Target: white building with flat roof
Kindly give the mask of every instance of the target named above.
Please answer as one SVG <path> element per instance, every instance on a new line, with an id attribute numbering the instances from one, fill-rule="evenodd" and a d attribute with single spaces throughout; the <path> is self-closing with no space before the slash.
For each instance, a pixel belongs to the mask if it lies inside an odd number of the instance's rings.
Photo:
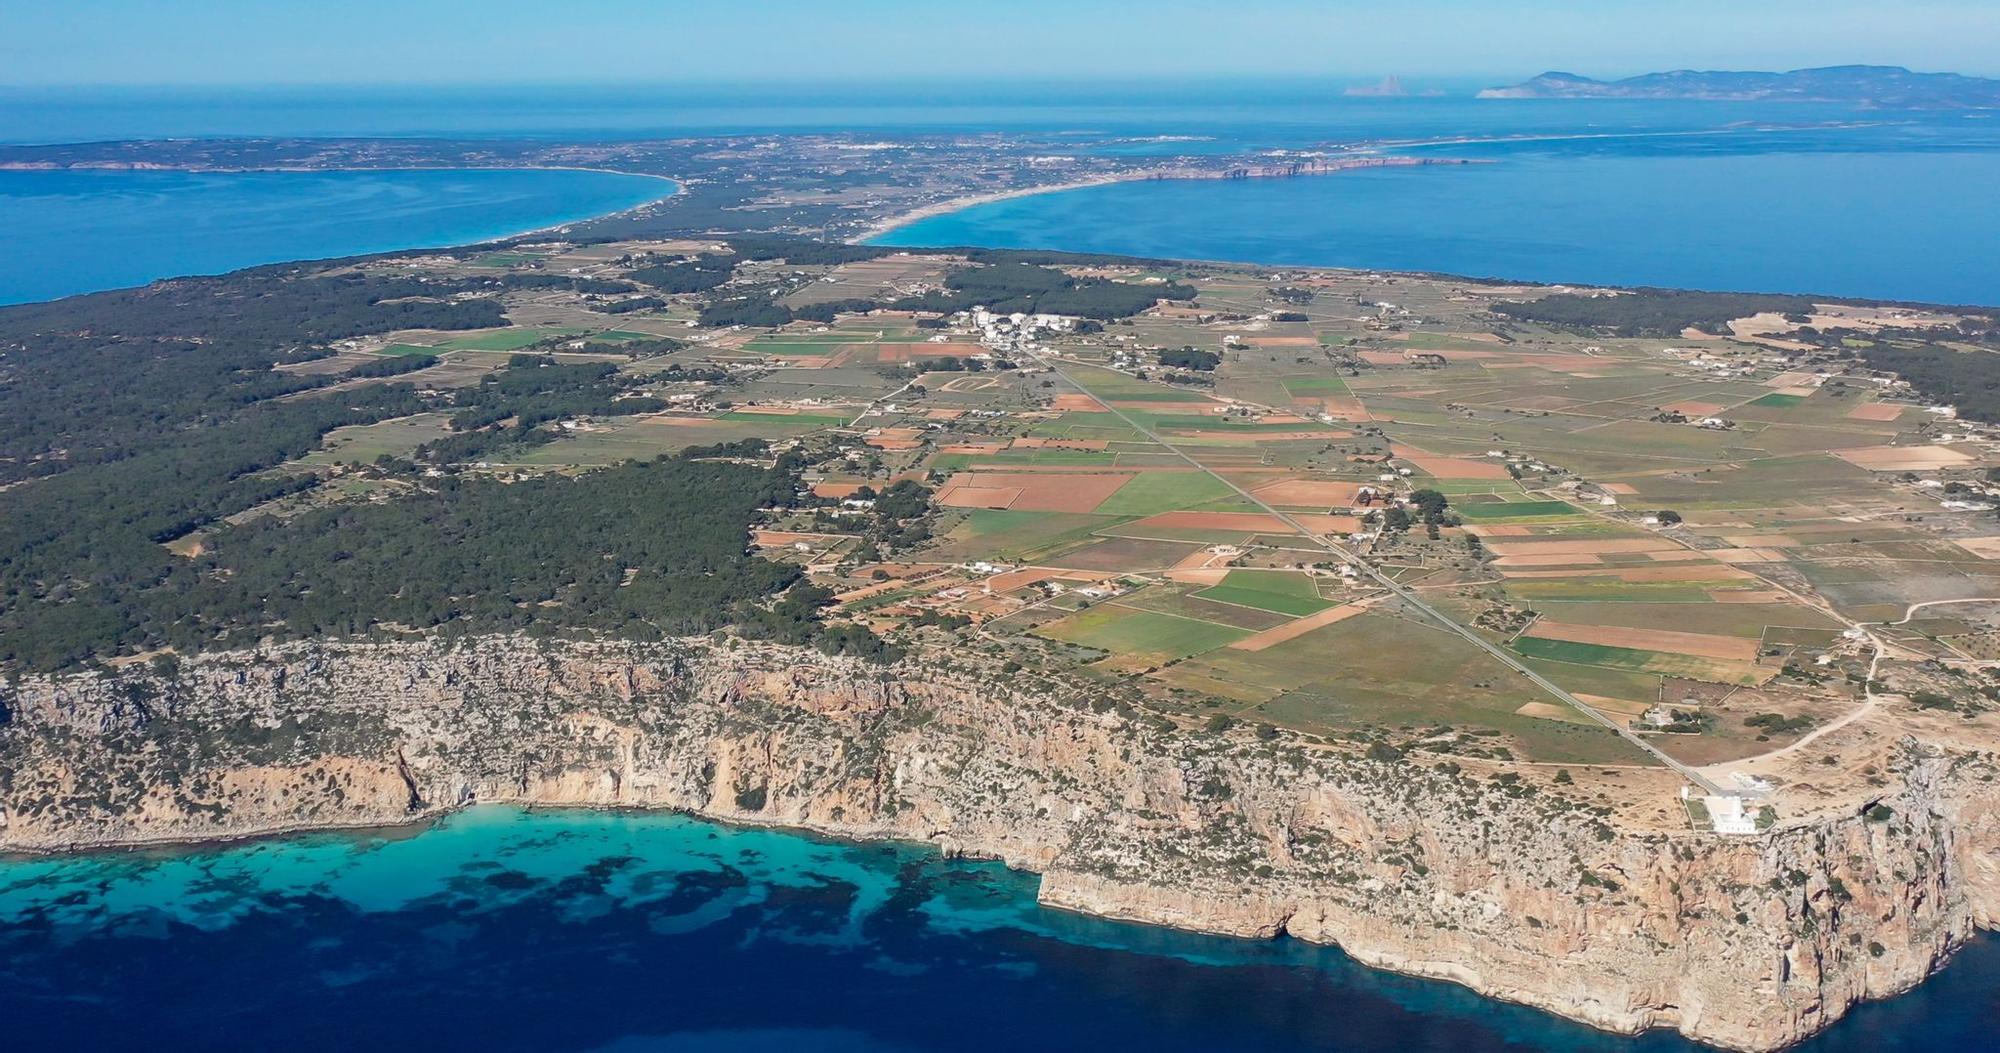
<path id="1" fill-rule="evenodd" d="M 1736 795 L 1704 795 L 1700 799 L 1709 817 L 1714 833 L 1730 836 L 1750 836 L 1758 833 L 1756 814 L 1748 805 L 1746 798 Z M 1682 793 L 1684 798 L 1690 796 L 1688 789 L 1684 787 Z"/>

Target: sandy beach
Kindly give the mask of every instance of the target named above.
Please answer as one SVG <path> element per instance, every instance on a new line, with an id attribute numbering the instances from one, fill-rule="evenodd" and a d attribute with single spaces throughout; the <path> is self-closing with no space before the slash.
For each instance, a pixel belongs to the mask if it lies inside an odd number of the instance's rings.
<path id="1" fill-rule="evenodd" d="M 858 244 L 931 217 L 948 214 L 979 205 L 1019 198 L 1132 181 L 1142 177 L 1136 174 L 1120 174 L 1109 176 L 950 198 L 875 221 L 847 241 Z"/>
<path id="2" fill-rule="evenodd" d="M 951 198 L 923 206 L 870 223 L 847 241 L 859 245 L 895 230 L 931 218 L 994 202 L 1129 182 L 1176 180 L 1209 180 L 1291 178 L 1330 175 L 1361 169 L 1496 163 L 1466 159 L 1386 157 L 1358 157 L 1295 163 L 1242 165 L 1225 168 L 1170 167 L 1134 170 L 1084 179 Z"/>

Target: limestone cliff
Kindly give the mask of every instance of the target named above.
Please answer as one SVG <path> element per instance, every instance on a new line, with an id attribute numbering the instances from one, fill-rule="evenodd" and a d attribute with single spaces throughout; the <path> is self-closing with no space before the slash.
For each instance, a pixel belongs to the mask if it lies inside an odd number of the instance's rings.
<path id="1" fill-rule="evenodd" d="M 648 645 L 483 641 L 296 646 L 183 660 L 175 666 L 22 681 L 0 688 L 0 850 L 42 851 L 404 822 L 476 801 L 673 808 L 718 818 L 934 844 L 1041 872 L 1044 903 L 1108 916 L 1241 935 L 1285 934 L 1338 944 L 1364 963 L 1439 977 L 1621 1032 L 1663 1025 L 1719 1046 L 1772 1049 L 1821 1029 L 1855 1002 L 1916 984 L 1974 929 L 2000 915 L 2000 832 L 1991 758 L 1903 745 L 1878 809 L 1831 814 L 1748 839 L 1630 829 L 1586 791 L 1414 758 L 1370 759 L 1334 744 L 1184 729 L 1054 678 L 1000 673 L 938 656 L 887 669 L 780 648 L 698 641 Z"/>

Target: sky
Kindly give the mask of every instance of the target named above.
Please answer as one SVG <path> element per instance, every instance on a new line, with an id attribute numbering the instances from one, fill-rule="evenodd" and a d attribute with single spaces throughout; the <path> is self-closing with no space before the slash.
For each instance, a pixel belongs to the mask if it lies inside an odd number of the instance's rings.
<path id="1" fill-rule="evenodd" d="M 0 85 L 24 87 L 108 85 L 449 84 L 711 81 L 876 81 L 947 76 L 988 80 L 1271 76 L 1519 79 L 1549 69 L 1612 77 L 1670 68 L 1771 69 L 1861 62 L 2000 76 L 2000 0 L 1154 0 L 1142 3 L 1083 0 L 114 0 L 0 0 Z"/>

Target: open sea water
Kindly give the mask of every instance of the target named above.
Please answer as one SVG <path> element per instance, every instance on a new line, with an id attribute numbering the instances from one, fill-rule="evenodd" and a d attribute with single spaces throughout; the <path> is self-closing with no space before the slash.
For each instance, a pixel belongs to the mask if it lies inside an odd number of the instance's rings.
<path id="1" fill-rule="evenodd" d="M 1008 200 L 922 221 L 877 239 L 881 244 L 1036 247 L 1281 264 L 1416 270 L 1486 277 L 2000 304 L 2000 118 L 1990 111 L 1887 112 L 1817 104 L 1596 100 L 1349 99 L 1328 83 L 1234 82 L 1228 84 L 972 86 L 943 90 L 862 84 L 816 91 L 672 87 L 402 92 L 275 90 L 259 93 L 0 90 L 0 144 L 182 136 L 439 136 L 607 140 L 697 134 L 847 131 L 862 134 L 1004 131 L 1043 138 L 1052 152 L 1096 152 L 1136 158 L 1188 152 L 1268 162 L 1276 151 L 1319 151 L 1365 144 L 1387 153 L 1488 162 L 1292 179 L 1134 183 Z M 661 181 L 583 172 L 348 172 L 318 173 L 0 172 L 0 304 L 252 264 L 474 241 L 629 207 L 664 193 Z"/>
<path id="2" fill-rule="evenodd" d="M 1589 103 L 1497 103 L 1495 126 L 1481 134 L 1414 136 L 1416 145 L 1384 147 L 1390 155 L 1475 161 L 1468 165 L 1358 170 L 1322 176 L 1221 181 L 1138 181 L 997 201 L 916 222 L 875 239 L 878 244 L 1036 248 L 1293 265 L 1434 272 L 1475 277 L 1762 292 L 1792 292 L 1972 305 L 2000 305 L 2000 126 L 1978 114 L 1922 115 L 1831 127 L 1778 127 L 1771 107 L 1717 106 L 1718 128 L 1668 130 L 1630 118 L 1583 125 Z M 1579 121 L 1566 131 L 1522 129 L 1504 121 L 1515 106 L 1558 106 Z M 1690 104 L 1665 103 L 1676 114 Z"/>
<path id="3" fill-rule="evenodd" d="M 1849 154 L 1787 153 L 1712 157 L 1604 155 L 1583 159 L 1522 151 L 1489 165 L 1365 170 L 1290 179 L 1134 182 L 988 203 L 891 231 L 878 244 L 1037 248 L 1291 265 L 1436 272 L 1473 277 L 1760 292 L 1790 292 L 2000 306 L 2000 212 L 1986 188 L 2000 187 L 2000 153 Z"/>
<path id="4" fill-rule="evenodd" d="M 1212 938 L 1093 920 L 1035 906 L 1032 877 L 902 846 L 841 844 L 673 817 L 479 808 L 423 830 L 310 836 L 217 848 L 0 862 L 0 1022 L 19 1048 L 322 1049 L 369 1047 L 710 1051 L 1098 1050 L 1195 1051 L 1661 1051 L 1693 1048 L 1669 1035 L 1617 1038 L 1444 984 L 1368 971 L 1329 947 Z M 1012 245 L 1541 278 L 2000 303 L 1995 257 L 2000 131 L 1986 114 L 1871 114 L 1829 108 L 1670 103 L 1478 103 L 1463 99 L 1347 100 L 1320 85 L 995 96 L 826 92 L 807 108 L 779 95 L 688 96 L 668 89 L 405 97 L 0 92 L 0 142 L 42 142 L 191 135 L 467 135 L 608 138 L 732 131 L 1019 131 L 1120 155 L 1245 155 L 1393 140 L 1392 150 L 1498 163 L 1270 181 L 1132 184 L 1003 202 L 901 229 L 891 243 Z M 474 241 L 632 206 L 666 192 L 660 180 L 579 172 L 244 173 L 0 172 L 0 302 L 17 302 L 257 263 Z M 1989 1050 L 2000 1031 L 2000 942 L 1982 937 L 1917 992 L 1860 1009 L 1806 1048 L 1814 1053 Z"/>
<path id="5" fill-rule="evenodd" d="M 222 272 L 260 264 L 482 241 L 630 208 L 672 194 L 672 182 L 647 176 L 566 170 L 440 170 L 208 173 L 151 171 L 0 171 L 0 303 L 18 303 L 136 285 L 160 278 Z"/>
<path id="6" fill-rule="evenodd" d="M 1455 987 L 1363 969 L 1331 947 L 1206 937 L 1096 920 L 1036 906 L 1033 877 L 908 846 L 834 843 L 775 831 L 724 827 L 679 816 L 480 807 L 424 829 L 321 835 L 208 848 L 0 863 L 0 1019 L 14 1048 L 197 1050 L 424 1048 L 539 1050 L 1019 1053 L 1021 1049 L 1215 1053 L 1225 1051 L 1661 1053 L 1696 1049 L 1669 1034 L 1615 1037 Z M 1982 939 L 1917 993 L 1864 1007 L 1806 1048 L 1811 1053 L 1988 1050 L 2000 1021 L 2000 944 Z"/>

